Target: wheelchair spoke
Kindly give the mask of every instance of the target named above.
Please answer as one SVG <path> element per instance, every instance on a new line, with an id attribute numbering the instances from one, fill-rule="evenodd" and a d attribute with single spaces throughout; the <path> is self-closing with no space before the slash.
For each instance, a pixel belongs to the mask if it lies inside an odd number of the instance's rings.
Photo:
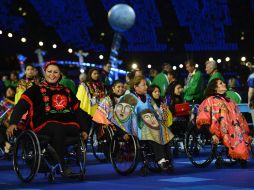
<path id="1" fill-rule="evenodd" d="M 138 161 L 138 152 L 139 152 L 136 141 L 135 141 L 134 137 L 130 136 L 129 140 L 124 140 L 121 138 L 115 138 L 111 143 L 111 147 L 110 156 L 111 162 L 113 166 L 116 171 L 117 172 L 122 175 L 127 175 L 133 171 L 134 171 L 137 165 Z"/>
<path id="2" fill-rule="evenodd" d="M 193 126 L 187 131 L 185 139 L 185 147 L 186 153 L 188 157 L 194 166 L 199 167 L 205 167 L 209 165 L 212 161 L 214 157 L 215 146 L 211 143 L 211 136 L 208 131 L 198 129 L 194 126 Z"/>

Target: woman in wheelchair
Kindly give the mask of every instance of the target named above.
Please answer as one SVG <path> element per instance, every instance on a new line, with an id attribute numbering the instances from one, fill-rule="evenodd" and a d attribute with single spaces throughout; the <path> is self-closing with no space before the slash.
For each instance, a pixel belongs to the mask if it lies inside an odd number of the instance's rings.
<path id="1" fill-rule="evenodd" d="M 141 141 L 151 146 L 153 151 L 155 155 L 155 160 L 161 168 L 167 170 L 172 171 L 173 166 L 172 166 L 170 155 L 166 148 L 169 142 L 173 137 L 173 135 L 167 127 L 163 125 L 163 121 L 162 114 L 161 110 L 157 107 L 155 103 L 152 99 L 147 93 L 147 86 L 144 77 L 140 76 L 141 77 L 136 77 L 130 81 L 130 85 L 131 93 L 125 95 L 121 97 L 119 102 L 116 106 L 114 110 L 114 114 L 112 122 L 119 127 L 124 131 L 129 134 L 137 137 Z"/>
<path id="2" fill-rule="evenodd" d="M 59 160 L 56 161 L 61 164 L 64 176 L 72 173 L 69 168 L 65 167 L 64 157 L 65 149 L 65 143 L 63 143 L 66 137 L 77 137 L 82 136 L 84 140 L 88 137 L 85 131 L 86 121 L 82 112 L 79 107 L 79 102 L 75 96 L 69 89 L 59 84 L 61 77 L 59 65 L 54 61 L 50 61 L 44 67 L 45 75 L 45 79 L 40 83 L 31 87 L 22 94 L 21 98 L 15 107 L 11 116 L 9 128 L 7 130 L 7 136 L 10 137 L 14 135 L 14 131 L 17 130 L 17 126 L 23 114 L 29 111 L 29 126 L 32 131 L 39 135 L 49 136 L 50 140 L 50 143 L 57 153 Z"/>
<path id="3" fill-rule="evenodd" d="M 250 147 L 252 138 L 249 135 L 250 130 L 246 121 L 242 115 L 236 103 L 227 97 L 225 94 L 227 90 L 226 85 L 222 80 L 218 79 L 213 79 L 209 84 L 205 92 L 207 98 L 203 101 L 199 107 L 196 123 L 198 128 L 201 128 L 205 126 L 209 126 L 209 130 L 212 135 L 212 139 L 213 143 L 218 144 L 221 140 L 226 147 L 227 147 L 229 156 L 234 159 L 240 160 L 241 165 L 247 165 L 246 159 L 247 160 L 249 156 Z"/>

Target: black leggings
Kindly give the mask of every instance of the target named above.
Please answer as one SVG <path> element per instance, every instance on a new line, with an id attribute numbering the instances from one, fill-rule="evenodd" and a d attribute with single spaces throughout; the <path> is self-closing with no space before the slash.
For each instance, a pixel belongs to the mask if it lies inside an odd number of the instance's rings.
<path id="1" fill-rule="evenodd" d="M 64 166 L 64 158 L 65 148 L 66 146 L 64 142 L 67 137 L 79 137 L 80 132 L 78 127 L 71 125 L 66 125 L 55 123 L 48 123 L 46 126 L 41 129 L 38 133 L 38 135 L 42 135 L 49 136 L 50 138 L 50 144 L 55 150 L 59 157 L 61 165 Z"/>
<path id="2" fill-rule="evenodd" d="M 149 144 L 152 148 L 155 155 L 155 160 L 156 162 L 162 159 L 163 158 L 164 158 L 168 160 L 170 159 L 170 151 L 169 146 L 168 144 L 162 145 L 157 143 L 153 141 L 152 141 L 148 140 L 150 141 L 145 141 L 145 143 Z"/>

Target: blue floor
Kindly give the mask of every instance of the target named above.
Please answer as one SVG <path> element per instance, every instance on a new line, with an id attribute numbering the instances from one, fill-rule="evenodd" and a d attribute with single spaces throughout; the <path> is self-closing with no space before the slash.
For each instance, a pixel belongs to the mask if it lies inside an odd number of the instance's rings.
<path id="1" fill-rule="evenodd" d="M 230 168 L 216 169 L 213 162 L 209 167 L 203 169 L 199 169 L 192 166 L 188 159 L 182 155 L 182 158 L 175 158 L 174 163 L 175 167 L 175 171 L 173 174 L 159 173 L 160 174 L 151 173 L 145 177 L 140 177 L 140 165 L 134 173 L 128 176 L 121 176 L 115 173 L 110 163 L 103 164 L 96 162 L 92 156 L 88 156 L 87 175 L 85 181 L 79 181 L 75 179 L 67 179 L 60 176 L 56 177 L 55 184 L 49 184 L 44 174 L 38 174 L 33 182 L 29 184 L 22 184 L 16 176 L 12 168 L 12 162 L 0 160 L 0 190 L 6 189 L 25 190 L 50 189 L 63 189 L 76 190 L 80 189 L 89 190 L 131 190 L 136 189 L 141 190 L 145 189 L 158 190 L 176 190 L 174 189 L 183 190 L 207 190 L 211 189 L 218 190 L 230 189 L 235 190 L 241 189 L 245 190 L 254 189 L 254 159 L 249 160 L 247 169 L 242 169 L 238 164 Z"/>

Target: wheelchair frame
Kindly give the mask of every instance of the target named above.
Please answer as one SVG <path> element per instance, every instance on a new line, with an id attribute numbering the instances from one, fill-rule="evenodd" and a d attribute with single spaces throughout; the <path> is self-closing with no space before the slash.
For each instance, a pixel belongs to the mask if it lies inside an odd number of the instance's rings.
<path id="1" fill-rule="evenodd" d="M 143 164 L 140 170 L 142 176 L 146 176 L 147 175 L 149 171 L 159 173 L 157 172 L 161 172 L 161 168 L 159 166 L 155 161 L 154 153 L 152 152 L 151 151 L 151 147 L 147 143 L 143 142 L 138 142 L 140 141 L 136 137 L 132 135 L 128 135 L 128 139 L 124 139 L 120 136 L 114 135 L 110 145 L 110 159 L 113 167 L 117 173 L 124 176 L 128 175 L 133 172 L 136 168 L 140 160 L 142 160 Z"/>
<path id="2" fill-rule="evenodd" d="M 30 130 L 26 130 L 21 133 L 17 138 L 16 142 L 14 146 L 13 161 L 13 165 L 15 173 L 22 182 L 27 183 L 31 182 L 39 171 L 42 164 L 46 164 L 47 170 L 42 172 L 46 173 L 45 174 L 49 173 L 48 177 L 48 181 L 52 183 L 55 179 L 55 175 L 58 169 L 63 176 L 62 167 L 60 163 L 54 164 L 56 165 L 51 165 L 47 158 L 48 150 L 47 152 L 46 147 L 41 147 L 39 139 L 34 132 Z M 81 180 L 83 180 L 85 176 L 86 169 L 86 148 L 84 143 L 80 138 L 80 142 L 72 145 L 75 146 L 75 145 L 79 148 L 74 155 L 78 164 L 80 168 L 80 172 L 67 177 L 77 177 Z M 27 166 L 27 172 L 22 171 Z M 79 151 L 79 156 L 78 158 L 77 151 Z M 22 162 L 24 165 L 23 167 Z"/>
<path id="3" fill-rule="evenodd" d="M 210 133 L 208 128 L 202 128 L 198 129 L 195 124 L 198 109 L 198 105 L 194 104 L 193 106 L 192 104 L 192 112 L 190 118 L 190 120 L 188 126 L 188 130 L 185 135 L 184 144 L 185 149 L 187 156 L 193 165 L 198 168 L 203 168 L 209 166 L 214 159 L 215 158 L 216 159 L 215 164 L 216 168 L 222 168 L 223 164 L 225 166 L 231 166 L 235 164 L 236 164 L 237 160 L 233 159 L 232 158 L 228 156 L 228 152 L 226 148 L 221 143 L 217 145 L 212 142 L 212 136 Z M 210 149 L 210 152 L 207 154 L 202 154 L 201 151 L 203 150 L 207 151 L 205 150 Z M 204 157 L 199 157 L 199 156 L 203 156 Z"/>

